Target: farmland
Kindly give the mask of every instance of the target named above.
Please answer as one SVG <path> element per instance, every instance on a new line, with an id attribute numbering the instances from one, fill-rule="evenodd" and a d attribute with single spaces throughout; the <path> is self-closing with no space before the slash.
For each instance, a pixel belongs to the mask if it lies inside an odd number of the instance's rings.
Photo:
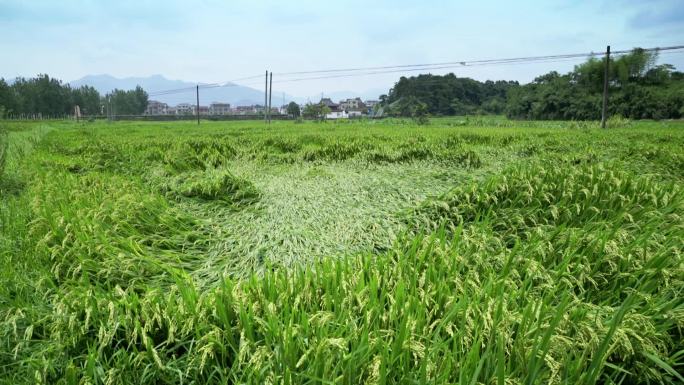
<path id="1" fill-rule="evenodd" d="M 684 122 L 634 122 L 615 120 L 603 131 L 592 122 L 521 122 L 492 118 L 444 118 L 425 126 L 401 119 L 342 122 L 202 122 L 201 126 L 187 122 L 0 122 L 0 383 L 96 384 L 123 383 L 285 383 L 633 384 L 684 383 Z"/>

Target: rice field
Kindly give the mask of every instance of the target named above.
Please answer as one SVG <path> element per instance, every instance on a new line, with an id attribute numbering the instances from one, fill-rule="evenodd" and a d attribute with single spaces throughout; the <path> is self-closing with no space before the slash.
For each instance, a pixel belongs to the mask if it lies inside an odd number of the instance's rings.
<path id="1" fill-rule="evenodd" d="M 494 118 L 444 118 L 419 126 L 408 120 L 333 122 L 201 122 L 0 122 L 0 384 L 497 384 L 684 384 L 684 122 L 611 122 L 611 129 L 599 130 L 594 122 L 517 122 Z"/>

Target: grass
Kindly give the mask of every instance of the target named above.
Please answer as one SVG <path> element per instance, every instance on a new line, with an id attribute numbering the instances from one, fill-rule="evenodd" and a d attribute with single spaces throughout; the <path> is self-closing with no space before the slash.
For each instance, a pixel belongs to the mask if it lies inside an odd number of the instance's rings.
<path id="1" fill-rule="evenodd" d="M 483 118 L 434 119 L 428 127 L 401 120 L 314 123 L 204 122 L 198 127 L 189 123 L 0 123 L 0 383 L 93 384 L 130 383 L 329 383 L 588 384 L 684 384 L 684 127 L 681 122 L 622 122 L 616 129 L 598 130 L 592 122 L 520 122 Z"/>

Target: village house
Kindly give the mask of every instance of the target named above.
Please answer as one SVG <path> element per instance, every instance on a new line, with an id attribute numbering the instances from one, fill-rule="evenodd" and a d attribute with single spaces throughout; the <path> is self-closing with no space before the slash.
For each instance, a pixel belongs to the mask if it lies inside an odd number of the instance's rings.
<path id="1" fill-rule="evenodd" d="M 362 115 L 367 114 L 368 110 L 365 104 L 361 99 L 362 98 L 357 97 L 352 99 L 352 98 L 339 102 L 340 109 L 344 111 L 348 117 L 357 117 Z"/>
<path id="2" fill-rule="evenodd" d="M 182 104 L 178 104 L 175 108 L 177 116 L 178 115 L 193 115 L 196 113 L 196 109 L 195 105 L 187 103 L 180 103 Z"/>
<path id="3" fill-rule="evenodd" d="M 158 115 L 167 115 L 169 106 L 165 103 L 153 100 L 150 100 L 147 105 L 145 112 L 144 110 L 144 115 L 149 115 L 153 116 Z"/>
<path id="4" fill-rule="evenodd" d="M 224 103 L 214 102 L 210 104 L 209 109 L 209 114 L 212 115 L 226 115 L 231 114 L 231 107 L 229 103 Z"/>
<path id="5" fill-rule="evenodd" d="M 259 110 L 260 106 L 236 106 L 233 110 L 233 112 L 239 115 L 245 115 L 256 114 Z"/>
<path id="6" fill-rule="evenodd" d="M 344 110 L 341 109 L 339 104 L 335 103 L 329 98 L 322 98 L 319 103 L 327 106 L 330 110 L 330 112 L 326 114 L 326 119 L 333 119 L 346 118 L 347 116 Z"/>
<path id="7" fill-rule="evenodd" d="M 355 110 L 361 110 L 366 108 L 366 107 L 365 103 L 361 100 L 362 99 L 358 97 L 352 99 L 352 98 L 344 100 L 339 103 L 341 109 L 348 110 L 346 111 Z"/>

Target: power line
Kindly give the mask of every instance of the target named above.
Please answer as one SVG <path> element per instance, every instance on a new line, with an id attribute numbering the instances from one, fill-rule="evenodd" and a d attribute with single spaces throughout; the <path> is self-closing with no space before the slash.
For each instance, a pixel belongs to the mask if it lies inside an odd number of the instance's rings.
<path id="1" fill-rule="evenodd" d="M 444 62 L 421 64 L 411 64 L 384 66 L 347 68 L 329 69 L 305 71 L 285 72 L 275 74 L 281 76 L 309 74 L 343 72 L 349 72 L 375 70 L 394 69 L 417 67 L 425 67 L 455 65 L 471 65 L 475 64 L 496 62 L 500 63 L 517 62 L 524 62 L 532 60 L 575 58 L 601 56 L 605 55 L 605 52 L 588 52 L 582 53 L 536 56 L 516 57 L 512 58 L 494 59 L 466 60 L 460 60 Z M 656 51 L 666 51 L 671 50 L 684 49 L 684 45 L 678 45 L 678 46 L 658 47 L 647 48 L 642 50 L 647 52 Z M 621 50 L 613 52 L 616 54 L 623 54 L 630 53 L 634 50 Z"/>
<path id="2" fill-rule="evenodd" d="M 524 62 L 487 62 L 470 64 L 468 63 L 460 63 L 456 65 L 448 65 L 413 68 L 378 71 L 361 72 L 346 74 L 340 74 L 311 77 L 306 77 L 290 79 L 278 80 L 274 83 L 281 83 L 338 78 L 349 77 L 405 72 L 428 70 L 444 69 L 468 67 L 488 65 L 515 64 L 526 64 L 534 62 L 558 62 L 578 59 L 576 57 L 552 60 L 547 59 Z M 181 93 L 195 91 L 196 87 L 188 87 L 184 88 L 154 92 L 150 92 L 148 96 L 158 96 Z M 241 84 L 234 84 L 232 82 L 204 84 L 199 86 L 200 89 L 208 89 L 222 87 L 228 87 L 241 86 Z M 252 79 L 256 77 L 248 77 L 247 79 Z"/>
<path id="3" fill-rule="evenodd" d="M 279 83 L 304 81 L 309 80 L 316 80 L 349 77 L 383 74 L 405 72 L 422 71 L 442 69 L 463 68 L 482 66 L 511 65 L 538 63 L 547 63 L 573 61 L 582 58 L 586 56 L 568 56 L 563 58 L 550 57 L 546 58 L 537 57 L 526 61 L 517 60 L 515 61 L 482 61 L 466 63 L 465 62 L 454 65 L 447 65 L 426 67 L 385 70 L 362 72 L 357 72 L 341 74 L 328 75 L 280 80 Z M 615 56 L 622 56 L 632 51 L 620 51 L 624 53 Z M 602 54 L 596 54 L 592 56 L 598 56 Z"/>
<path id="4" fill-rule="evenodd" d="M 580 53 L 506 58 L 498 59 L 464 60 L 434 63 L 397 65 L 387 66 L 344 68 L 289 72 L 275 73 L 280 76 L 276 83 L 281 83 L 363 76 L 395 73 L 444 69 L 463 68 L 481 66 L 512 65 L 538 63 L 547 63 L 573 61 L 582 58 L 603 56 L 606 52 L 586 52 Z M 263 75 L 254 75 L 223 82 L 198 85 L 199 89 L 206 89 L 222 87 L 232 87 L 250 84 L 236 84 L 234 82 L 259 78 Z M 183 88 L 150 92 L 148 96 L 160 96 L 195 91 L 197 86 Z M 646 48 L 641 50 L 647 52 L 682 53 L 677 51 L 684 49 L 684 45 Z M 615 57 L 632 53 L 634 49 L 612 51 L 611 54 Z M 286 78 L 295 75 L 317 75 L 321 76 L 313 76 Z"/>
<path id="5" fill-rule="evenodd" d="M 444 69 L 462 68 L 479 66 L 492 65 L 528 64 L 535 63 L 531 61 L 529 62 L 499 63 L 465 64 L 426 67 L 406 69 L 402 69 L 378 71 L 360 72 L 355 73 L 331 75 L 323 76 L 288 79 L 278 81 L 279 83 L 326 79 L 362 76 L 382 74 L 397 73 L 431 70 Z M 541 61 L 534 61 L 540 63 L 559 62 L 571 60 L 576 60 L 576 58 L 570 58 L 568 59 L 549 60 Z"/>

